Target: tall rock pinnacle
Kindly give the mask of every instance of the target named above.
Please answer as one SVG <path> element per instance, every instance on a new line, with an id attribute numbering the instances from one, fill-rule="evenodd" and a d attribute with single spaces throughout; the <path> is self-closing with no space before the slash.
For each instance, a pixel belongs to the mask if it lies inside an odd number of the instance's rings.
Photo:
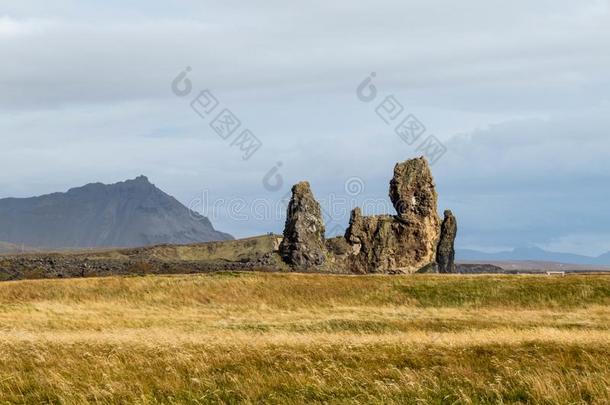
<path id="1" fill-rule="evenodd" d="M 325 244 L 325 229 L 320 206 L 314 197 L 308 182 L 300 182 L 292 187 L 292 197 L 288 206 L 286 223 L 284 230 L 284 238 L 280 245 L 280 253 L 284 261 L 291 265 L 299 267 L 318 266 L 324 264 L 326 255 Z"/>
<path id="2" fill-rule="evenodd" d="M 441 234 L 439 243 L 437 249 L 437 264 L 439 273 L 455 273 L 456 269 L 454 261 L 455 259 L 455 253 L 454 244 L 457 233 L 457 222 L 455 217 L 449 209 L 444 212 L 444 219 L 441 228 Z"/>

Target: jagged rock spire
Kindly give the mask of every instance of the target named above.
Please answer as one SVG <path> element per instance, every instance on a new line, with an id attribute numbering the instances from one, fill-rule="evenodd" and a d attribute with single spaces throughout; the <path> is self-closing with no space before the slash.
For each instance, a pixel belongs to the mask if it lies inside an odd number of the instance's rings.
<path id="1" fill-rule="evenodd" d="M 320 206 L 314 197 L 308 182 L 300 182 L 292 187 L 292 198 L 289 202 L 283 240 L 280 245 L 280 254 L 286 263 L 294 266 L 303 267 L 319 266 L 325 262 L 326 255 L 325 242 L 325 229 Z"/>
<path id="2" fill-rule="evenodd" d="M 451 210 L 446 210 L 444 213 L 444 219 L 441 228 L 441 234 L 439 243 L 437 249 L 437 264 L 439 273 L 455 273 L 456 271 L 455 262 L 455 254 L 454 243 L 457 233 L 457 221 Z"/>

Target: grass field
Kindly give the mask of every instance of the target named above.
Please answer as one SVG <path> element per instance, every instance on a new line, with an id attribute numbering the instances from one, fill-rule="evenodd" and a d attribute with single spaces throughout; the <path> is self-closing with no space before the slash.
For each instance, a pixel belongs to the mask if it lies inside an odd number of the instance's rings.
<path id="1" fill-rule="evenodd" d="M 0 283 L 0 403 L 280 403 L 475 403 L 610 404 L 610 276 L 573 276 L 563 277 L 527 276 L 349 276 L 249 273 L 218 273 L 209 275 L 24 281 Z"/>

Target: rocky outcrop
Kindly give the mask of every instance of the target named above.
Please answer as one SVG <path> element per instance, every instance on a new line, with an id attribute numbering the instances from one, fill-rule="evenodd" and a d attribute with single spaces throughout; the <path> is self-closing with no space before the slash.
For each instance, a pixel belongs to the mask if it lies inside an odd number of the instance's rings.
<path id="1" fill-rule="evenodd" d="M 320 206 L 314 197 L 308 182 L 302 182 L 293 186 L 291 199 L 288 206 L 286 223 L 284 230 L 284 236 L 279 249 L 281 257 L 287 264 L 298 267 L 309 267 L 322 265 L 325 261 L 326 256 L 325 241 L 325 229 Z"/>
<path id="2" fill-rule="evenodd" d="M 441 233 L 439 243 L 437 247 L 437 260 L 436 260 L 439 273 L 456 273 L 455 258 L 455 251 L 454 244 L 457 233 L 457 222 L 455 217 L 449 209 L 444 212 L 444 219 L 441 228 Z"/>
<path id="3" fill-rule="evenodd" d="M 394 175 L 390 183 L 390 198 L 397 212 L 397 216 L 385 215 L 364 217 L 358 208 L 352 211 L 349 227 L 345 236 L 352 249 L 348 263 L 352 271 L 362 273 L 412 273 L 436 261 L 436 251 L 440 230 L 440 220 L 437 213 L 437 195 L 429 166 L 424 157 L 406 161 L 395 166 Z"/>

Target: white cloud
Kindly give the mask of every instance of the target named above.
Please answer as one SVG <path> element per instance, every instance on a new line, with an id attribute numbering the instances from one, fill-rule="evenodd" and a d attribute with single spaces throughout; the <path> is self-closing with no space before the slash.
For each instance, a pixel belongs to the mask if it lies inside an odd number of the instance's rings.
<path id="1" fill-rule="evenodd" d="M 49 17 L 53 23 L 7 21 L 19 27 L 37 28 L 37 36 L 18 36 L 3 45 L 7 62 L 1 66 L 0 103 L 9 107 L 119 100 L 169 96 L 165 85 L 168 79 L 186 64 L 193 65 L 200 81 L 219 89 L 240 91 L 249 90 L 289 89 L 299 96 L 351 90 L 353 81 L 370 70 L 378 70 L 385 83 L 396 90 L 421 90 L 438 92 L 459 102 L 458 108 L 503 107 L 514 103 L 517 90 L 527 104 L 537 100 L 543 109 L 551 100 L 543 98 L 542 90 L 579 98 L 578 88 L 602 82 L 610 65 L 610 57 L 599 51 L 609 44 L 608 11 L 598 2 L 555 2 L 548 8 L 526 2 L 503 3 L 479 1 L 467 5 L 444 2 L 408 2 L 384 1 L 373 6 L 370 2 L 311 3 L 298 9 L 281 2 L 237 4 L 190 3 L 193 8 L 159 14 L 135 13 L 135 7 L 116 7 L 117 19 L 108 18 L 108 5 L 98 20 L 71 18 L 59 15 Z M 494 91 L 497 101 L 482 103 L 482 94 Z M 437 105 L 446 105 L 439 96 Z"/>
<path id="2" fill-rule="evenodd" d="M 601 190 L 608 180 L 610 109 L 609 2 L 596 0 L 488 1 L 454 2 L 438 0 L 327 1 L 315 0 L 297 6 L 282 1 L 221 2 L 186 0 L 178 4 L 158 1 L 92 3 L 72 0 L 0 2 L 0 48 L 3 58 L 0 68 L 0 132 L 2 136 L 0 184 L 2 196 L 35 194 L 64 189 L 90 181 L 116 181 L 142 173 L 185 202 L 209 188 L 219 195 L 239 194 L 251 199 L 267 195 L 259 180 L 280 159 L 287 183 L 306 178 L 315 184 L 321 196 L 343 188 L 343 180 L 354 175 L 365 179 L 370 196 L 385 198 L 393 163 L 417 154 L 376 117 L 372 106 L 361 103 L 354 97 L 355 87 L 371 71 L 378 72 L 376 84 L 383 94 L 395 94 L 407 108 L 423 120 L 431 133 L 446 141 L 450 152 L 434 167 L 443 207 L 454 208 L 460 216 L 462 245 L 487 247 L 555 243 L 575 235 L 603 235 L 601 228 L 610 226 L 602 208 L 609 197 Z M 194 67 L 191 76 L 196 89 L 209 88 L 263 140 L 264 148 L 247 163 L 190 111 L 187 101 L 173 97 L 168 84 L 187 65 Z M 216 225 L 241 235 L 281 228 L 280 220 L 275 224 L 223 222 Z M 585 250 L 584 245 L 571 242 L 574 250 Z"/>
<path id="3" fill-rule="evenodd" d="M 40 34 L 44 32 L 44 27 L 50 24 L 47 21 L 36 19 L 18 20 L 5 15 L 0 17 L 0 41 L 6 41 L 20 37 L 28 36 L 36 34 Z"/>
<path id="4" fill-rule="evenodd" d="M 593 257 L 596 257 L 605 253 L 610 252 L 610 233 L 604 232 L 599 233 L 583 233 L 562 235 L 562 236 L 556 238 L 552 238 L 549 242 L 540 244 L 540 247 L 546 250 L 556 252 L 565 252 L 567 253 L 576 252 Z"/>

